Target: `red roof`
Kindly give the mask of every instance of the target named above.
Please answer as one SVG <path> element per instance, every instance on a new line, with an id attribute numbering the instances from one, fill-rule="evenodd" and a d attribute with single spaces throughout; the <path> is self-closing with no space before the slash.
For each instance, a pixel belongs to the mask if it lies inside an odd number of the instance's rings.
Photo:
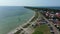
<path id="1" fill-rule="evenodd" d="M 60 25 L 60 21 L 57 21 L 57 24 Z"/>
<path id="2" fill-rule="evenodd" d="M 56 16 L 60 18 L 60 13 L 56 13 Z"/>

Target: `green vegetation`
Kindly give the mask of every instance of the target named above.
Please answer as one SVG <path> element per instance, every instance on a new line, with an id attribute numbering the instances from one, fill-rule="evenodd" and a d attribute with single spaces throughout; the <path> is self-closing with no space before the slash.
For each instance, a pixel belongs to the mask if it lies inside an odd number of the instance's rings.
<path id="1" fill-rule="evenodd" d="M 50 31 L 47 25 L 43 25 L 36 27 L 35 31 L 31 34 L 50 34 Z"/>
<path id="2" fill-rule="evenodd" d="M 20 32 L 24 29 L 21 29 L 19 30 L 13 34 L 20 34 Z"/>
<path id="3" fill-rule="evenodd" d="M 34 12 L 36 13 L 35 16 L 31 21 L 31 22 L 35 21 L 38 17 L 39 16 L 38 12 Z"/>
<path id="4" fill-rule="evenodd" d="M 29 23 L 24 26 L 23 27 L 23 28 L 27 28 L 30 24 Z"/>

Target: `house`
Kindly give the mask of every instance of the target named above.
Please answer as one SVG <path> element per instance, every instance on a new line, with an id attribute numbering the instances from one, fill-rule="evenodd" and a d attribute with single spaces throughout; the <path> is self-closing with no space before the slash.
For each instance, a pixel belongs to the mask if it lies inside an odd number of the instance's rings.
<path id="1" fill-rule="evenodd" d="M 56 17 L 60 18 L 60 12 L 55 14 L 56 16 Z"/>

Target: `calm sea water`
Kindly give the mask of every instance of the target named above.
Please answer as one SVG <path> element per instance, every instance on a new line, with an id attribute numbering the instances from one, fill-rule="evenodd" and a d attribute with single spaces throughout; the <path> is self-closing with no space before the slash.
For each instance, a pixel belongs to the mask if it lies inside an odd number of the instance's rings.
<path id="1" fill-rule="evenodd" d="M 23 7 L 17 6 L 0 6 L 0 34 L 7 34 L 7 33 L 15 28 L 20 25 L 24 23 L 26 23 L 26 21 L 30 19 L 34 14 L 34 11 L 27 9 Z"/>

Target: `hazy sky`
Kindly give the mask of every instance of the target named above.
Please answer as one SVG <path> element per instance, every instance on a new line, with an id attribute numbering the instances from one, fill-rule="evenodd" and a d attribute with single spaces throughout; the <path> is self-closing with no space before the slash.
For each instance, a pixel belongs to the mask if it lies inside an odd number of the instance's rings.
<path id="1" fill-rule="evenodd" d="M 60 0 L 0 0 L 0 6 L 60 6 Z"/>

